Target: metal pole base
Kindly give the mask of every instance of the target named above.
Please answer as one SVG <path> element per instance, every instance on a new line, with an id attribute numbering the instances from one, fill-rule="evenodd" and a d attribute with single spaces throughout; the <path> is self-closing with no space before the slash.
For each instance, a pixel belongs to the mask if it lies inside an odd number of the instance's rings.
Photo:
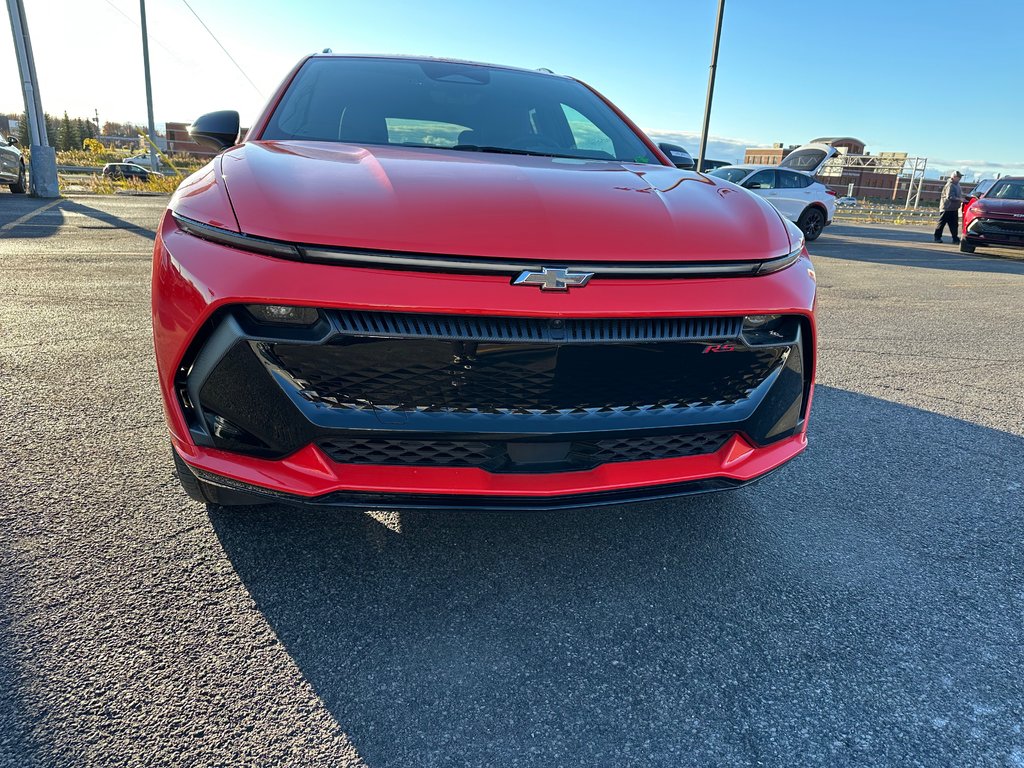
<path id="1" fill-rule="evenodd" d="M 29 174 L 29 187 L 31 196 L 42 198 L 60 198 L 58 182 L 55 148 L 48 146 L 32 145 L 31 150 Z"/>

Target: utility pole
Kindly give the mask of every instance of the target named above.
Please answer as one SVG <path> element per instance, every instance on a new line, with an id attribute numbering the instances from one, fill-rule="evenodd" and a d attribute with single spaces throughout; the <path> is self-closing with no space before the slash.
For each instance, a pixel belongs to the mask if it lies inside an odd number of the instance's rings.
<path id="1" fill-rule="evenodd" d="M 140 0 L 140 10 L 145 82 L 148 114 L 149 149 L 150 167 L 153 171 L 158 170 L 158 161 L 155 146 L 155 127 L 152 94 L 149 55 L 145 0 Z"/>
<path id="2" fill-rule="evenodd" d="M 45 115 L 42 107 L 28 27 L 22 0 L 7 0 L 19 70 L 24 96 L 30 141 L 29 190 L 34 197 L 55 198 L 60 197 L 57 176 L 55 150 L 49 146 L 46 132 Z"/>
<path id="3" fill-rule="evenodd" d="M 697 172 L 702 172 L 706 153 L 710 118 L 718 57 L 719 46 L 724 12 L 725 0 L 719 0 L 715 34 L 710 69 L 703 124 L 697 167 Z"/>

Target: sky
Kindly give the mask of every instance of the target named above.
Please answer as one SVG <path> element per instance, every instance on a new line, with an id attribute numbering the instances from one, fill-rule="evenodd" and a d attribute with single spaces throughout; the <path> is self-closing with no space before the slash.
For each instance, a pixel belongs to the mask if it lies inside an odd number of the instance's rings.
<path id="1" fill-rule="evenodd" d="M 238 109 L 248 125 L 291 68 L 304 55 L 330 46 L 335 52 L 425 54 L 552 70 L 580 78 L 606 95 L 648 133 L 681 143 L 696 154 L 703 115 L 717 0 L 615 0 L 424 1 L 261 0 L 146 0 L 156 123 L 187 121 L 214 109 Z M 709 158 L 741 161 L 744 147 L 801 143 L 819 136 L 854 136 L 866 142 L 868 152 L 899 151 L 927 157 L 930 170 L 962 169 L 968 177 L 1024 171 L 1021 32 L 1024 28 L 1024 1 L 988 0 L 982 8 L 959 0 L 861 0 L 845 3 L 799 2 L 795 0 L 727 0 L 710 130 Z M 24 0 L 45 111 L 73 116 L 146 123 L 138 0 Z M 10 33 L 0 35 L 0 112 L 20 112 L 24 108 Z M 244 70 L 242 74 L 189 10 L 190 5 Z"/>

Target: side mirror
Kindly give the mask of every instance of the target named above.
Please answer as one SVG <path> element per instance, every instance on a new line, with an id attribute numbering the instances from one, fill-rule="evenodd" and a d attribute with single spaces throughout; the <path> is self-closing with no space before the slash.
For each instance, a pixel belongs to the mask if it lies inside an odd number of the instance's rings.
<path id="1" fill-rule="evenodd" d="M 762 187 L 761 183 L 757 182 L 748 182 L 743 184 L 743 188 L 752 190 L 761 189 Z"/>
<path id="2" fill-rule="evenodd" d="M 240 130 L 240 119 L 238 111 L 227 110 L 203 114 L 188 129 L 189 135 L 199 144 L 219 151 L 236 144 Z"/>
<path id="3" fill-rule="evenodd" d="M 16 137 L 12 136 L 7 136 L 7 144 L 11 146 L 18 146 L 21 144 Z"/>
<path id="4" fill-rule="evenodd" d="M 658 146 L 666 155 L 675 167 L 686 170 L 690 170 L 695 167 L 695 163 L 691 156 L 683 147 L 668 143 L 659 143 Z"/>

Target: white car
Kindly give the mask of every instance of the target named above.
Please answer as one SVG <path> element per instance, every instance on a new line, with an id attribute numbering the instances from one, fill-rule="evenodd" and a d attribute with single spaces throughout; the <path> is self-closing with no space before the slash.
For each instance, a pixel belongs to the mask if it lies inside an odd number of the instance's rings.
<path id="1" fill-rule="evenodd" d="M 808 144 L 793 150 L 778 166 L 748 165 L 738 165 L 726 166 L 712 170 L 709 174 L 736 184 L 757 194 L 772 203 L 782 215 L 795 223 L 803 232 L 807 241 L 814 241 L 828 224 L 832 223 L 836 205 L 836 193 L 813 179 L 813 175 L 837 152 L 836 148 L 823 144 Z"/>
<path id="2" fill-rule="evenodd" d="M 852 196 L 845 196 L 837 199 L 836 201 L 836 205 L 842 207 L 857 207 L 857 199 Z"/>
<path id="3" fill-rule="evenodd" d="M 150 160 L 150 155 L 147 153 L 127 158 L 122 162 L 134 164 L 148 169 L 151 167 Z M 157 161 L 157 167 L 160 167 L 164 164 L 158 156 Z"/>

